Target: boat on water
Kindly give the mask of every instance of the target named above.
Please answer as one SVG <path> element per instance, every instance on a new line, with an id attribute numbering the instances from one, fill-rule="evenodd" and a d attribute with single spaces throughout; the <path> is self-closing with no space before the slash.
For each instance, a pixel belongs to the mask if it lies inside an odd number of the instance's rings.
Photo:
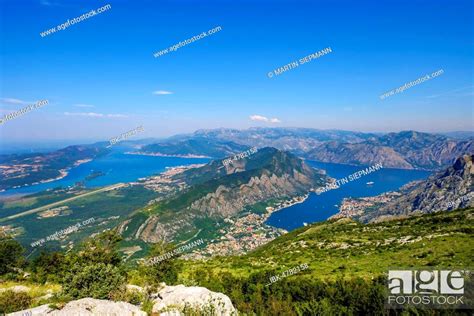
<path id="1" fill-rule="evenodd" d="M 372 185 L 375 183 L 371 181 L 366 183 L 368 185 Z"/>
<path id="2" fill-rule="evenodd" d="M 308 225 L 308 223 L 304 222 L 303 221 L 303 225 L 306 226 Z"/>

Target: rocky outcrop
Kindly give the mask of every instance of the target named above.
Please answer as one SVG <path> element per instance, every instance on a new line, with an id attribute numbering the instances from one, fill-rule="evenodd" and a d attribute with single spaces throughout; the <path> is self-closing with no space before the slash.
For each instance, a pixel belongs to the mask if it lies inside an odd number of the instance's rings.
<path id="1" fill-rule="evenodd" d="M 115 302 L 90 298 L 84 298 L 67 303 L 61 310 L 55 310 L 50 308 L 48 304 L 34 308 L 9 314 L 7 315 L 16 316 L 90 316 L 105 316 L 103 315 L 112 316 L 147 316 L 147 313 L 140 310 L 140 308 L 131 304 L 123 302 Z"/>
<path id="2" fill-rule="evenodd" d="M 376 162 L 382 162 L 384 166 L 390 168 L 411 169 L 415 168 L 403 156 L 392 148 L 385 146 L 376 145 L 369 143 L 360 143 L 354 144 L 346 143 L 332 142 L 330 143 L 325 143 L 317 147 L 306 155 L 309 158 L 319 161 L 344 164 L 361 165 L 372 165 Z"/>
<path id="3" fill-rule="evenodd" d="M 271 148 L 262 148 L 247 157 L 239 159 L 234 159 L 230 164 L 224 164 L 222 160 L 215 160 L 201 167 L 191 169 L 177 175 L 179 179 L 187 184 L 187 188 L 169 200 L 161 202 L 160 207 L 161 211 L 148 217 L 139 228 L 135 236 L 147 242 L 156 242 L 160 240 L 172 240 L 177 233 L 196 230 L 196 221 L 203 219 L 218 220 L 234 216 L 243 211 L 249 206 L 272 199 L 301 195 L 326 184 L 327 177 L 322 172 L 309 166 L 301 159 L 290 153 Z"/>
<path id="4" fill-rule="evenodd" d="M 211 216 L 222 216 L 226 217 L 234 215 L 243 209 L 245 206 L 250 205 L 273 198 L 291 195 L 297 192 L 304 192 L 304 184 L 307 185 L 306 190 L 311 190 L 311 182 L 302 175 L 297 179 L 290 177 L 286 174 L 279 177 L 274 174 L 264 174 L 259 177 L 252 177 L 248 183 L 243 184 L 236 188 L 231 188 L 224 186 L 219 186 L 216 191 L 208 194 L 202 198 L 192 203 L 189 209 Z"/>
<path id="5" fill-rule="evenodd" d="M 153 312 L 163 316 L 186 315 L 185 310 L 199 310 L 203 315 L 216 316 L 223 316 L 238 315 L 229 297 L 221 293 L 213 292 L 203 287 L 186 287 L 182 284 L 177 286 L 166 286 L 157 293 L 157 297 L 154 302 L 153 308 Z"/>
<path id="6" fill-rule="evenodd" d="M 401 195 L 375 209 L 368 209 L 359 219 L 364 222 L 371 222 L 389 219 L 395 217 L 403 217 L 423 213 L 429 213 L 467 207 L 474 206 L 474 184 L 472 180 L 474 173 L 474 155 L 464 155 L 456 160 L 454 164 L 444 171 L 436 174 L 425 180 L 404 188 L 400 190 Z"/>
<path id="7" fill-rule="evenodd" d="M 153 302 L 153 308 L 152 312 L 162 316 L 176 316 L 187 315 L 191 311 L 210 316 L 229 316 L 237 315 L 237 312 L 228 296 L 221 293 L 211 291 L 203 287 L 187 287 L 183 285 L 171 286 L 161 283 L 159 291 L 148 296 Z M 67 303 L 61 310 L 50 308 L 48 304 L 25 310 L 9 314 L 11 316 L 115 316 L 145 316 L 148 314 L 135 305 L 124 302 L 118 302 L 89 298 L 84 298 Z M 141 293 L 145 293 L 150 290 L 133 285 L 127 285 L 127 290 Z"/>

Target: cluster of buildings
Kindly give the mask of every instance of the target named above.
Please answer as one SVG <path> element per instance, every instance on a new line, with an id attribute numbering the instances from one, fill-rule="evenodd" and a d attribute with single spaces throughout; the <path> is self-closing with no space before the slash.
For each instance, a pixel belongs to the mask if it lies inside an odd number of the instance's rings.
<path id="1" fill-rule="evenodd" d="M 185 256 L 185 258 L 200 259 L 212 256 L 221 256 L 241 254 L 245 253 L 271 241 L 286 231 L 263 224 L 268 216 L 251 213 L 247 215 L 234 220 L 230 219 L 224 219 L 229 225 L 219 230 L 221 237 L 213 240 L 204 249 L 196 251 Z"/>
<path id="2" fill-rule="evenodd" d="M 329 219 L 349 218 L 353 218 L 362 215 L 367 208 L 386 203 L 401 195 L 399 192 L 387 192 L 377 196 L 366 197 L 360 198 L 344 198 L 339 209 L 339 212 L 331 217 Z"/>
<path id="3" fill-rule="evenodd" d="M 62 206 L 57 208 L 49 209 L 47 210 L 39 213 L 37 218 L 41 219 L 46 218 L 58 216 L 62 216 L 71 214 L 72 212 L 69 208 L 68 206 Z"/>
<path id="4" fill-rule="evenodd" d="M 201 166 L 200 164 L 193 164 L 186 166 L 180 166 L 169 168 L 164 172 L 158 175 L 139 179 L 140 183 L 146 188 L 154 191 L 158 193 L 164 197 L 172 193 L 180 191 L 186 187 L 185 181 L 178 181 L 173 177 L 180 174 L 189 169 L 194 168 Z M 149 204 L 155 203 L 163 198 L 157 198 L 159 199 L 152 200 Z"/>

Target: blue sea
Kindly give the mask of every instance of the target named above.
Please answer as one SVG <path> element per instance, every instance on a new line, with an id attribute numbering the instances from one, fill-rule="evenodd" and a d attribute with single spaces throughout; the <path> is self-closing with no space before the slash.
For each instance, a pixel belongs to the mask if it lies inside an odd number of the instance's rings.
<path id="1" fill-rule="evenodd" d="M 209 158 L 187 158 L 165 157 L 126 154 L 120 150 L 116 150 L 105 156 L 70 169 L 68 175 L 62 179 L 54 181 L 30 186 L 7 190 L 0 193 L 0 198 L 36 193 L 45 190 L 60 187 L 66 187 L 71 186 L 80 181 L 84 181 L 87 176 L 94 172 L 101 171 L 104 175 L 85 182 L 85 186 L 89 188 L 105 186 L 119 183 L 136 181 L 140 178 L 150 176 L 164 171 L 168 167 L 173 167 L 183 165 L 197 164 L 209 162 Z"/>
<path id="2" fill-rule="evenodd" d="M 426 179 L 431 173 L 426 171 L 383 168 L 368 175 L 363 176 L 346 184 L 341 185 L 339 189 L 330 190 L 319 195 L 314 193 L 310 193 L 309 197 L 302 203 L 283 209 L 272 214 L 266 223 L 273 226 L 285 229 L 290 231 L 303 226 L 306 223 L 325 221 L 331 216 L 337 213 L 340 205 L 344 198 L 374 196 L 382 193 L 399 189 L 402 186 L 412 181 Z M 332 178 L 339 179 L 350 175 L 357 171 L 365 169 L 365 167 L 310 161 L 305 161 L 310 165 L 317 168 L 326 170 L 327 174 Z M 367 182 L 374 182 L 374 185 L 367 185 Z"/>

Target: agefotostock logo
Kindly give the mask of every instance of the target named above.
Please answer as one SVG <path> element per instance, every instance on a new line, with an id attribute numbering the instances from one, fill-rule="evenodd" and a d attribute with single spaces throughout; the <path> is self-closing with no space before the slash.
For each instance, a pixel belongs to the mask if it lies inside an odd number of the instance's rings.
<path id="1" fill-rule="evenodd" d="M 389 270 L 388 277 L 388 295 L 387 302 L 388 308 L 402 308 L 408 305 L 413 306 L 442 309 L 446 308 L 453 309 L 459 309 L 472 308 L 472 275 L 470 270 Z"/>

